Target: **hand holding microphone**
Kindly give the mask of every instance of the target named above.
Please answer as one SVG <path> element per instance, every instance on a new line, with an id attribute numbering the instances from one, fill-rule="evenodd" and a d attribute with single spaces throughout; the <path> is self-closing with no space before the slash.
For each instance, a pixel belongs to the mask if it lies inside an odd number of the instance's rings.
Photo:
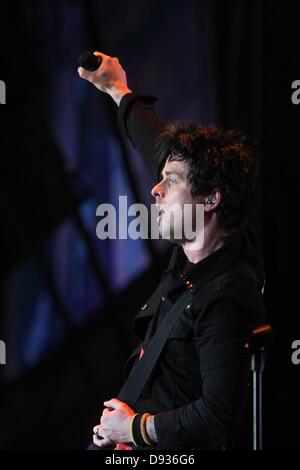
<path id="1" fill-rule="evenodd" d="M 100 90 L 110 95 L 118 105 L 125 94 L 131 93 L 131 90 L 127 86 L 127 81 L 126 74 L 116 57 L 112 57 L 99 52 L 86 52 L 80 55 L 78 72 L 80 77 L 89 81 Z"/>
<path id="2" fill-rule="evenodd" d="M 102 57 L 92 52 L 88 51 L 89 52 L 84 52 L 79 58 L 79 66 L 83 68 L 88 71 L 96 71 L 101 65 L 102 61 Z"/>

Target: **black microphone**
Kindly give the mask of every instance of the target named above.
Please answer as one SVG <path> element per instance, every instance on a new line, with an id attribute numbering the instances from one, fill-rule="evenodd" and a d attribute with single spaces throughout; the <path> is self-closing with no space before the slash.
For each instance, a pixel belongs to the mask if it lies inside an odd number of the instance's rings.
<path id="1" fill-rule="evenodd" d="M 96 71 L 100 66 L 102 62 L 102 58 L 93 54 L 93 52 L 88 51 L 80 55 L 79 60 L 79 65 L 85 69 L 89 71 Z"/>

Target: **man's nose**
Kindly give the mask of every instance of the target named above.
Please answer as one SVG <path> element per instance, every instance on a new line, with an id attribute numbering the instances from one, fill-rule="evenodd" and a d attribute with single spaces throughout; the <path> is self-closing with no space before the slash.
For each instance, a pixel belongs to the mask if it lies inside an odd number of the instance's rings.
<path id="1" fill-rule="evenodd" d="M 155 198 L 157 197 L 162 198 L 164 197 L 164 191 L 162 183 L 160 182 L 153 187 L 151 191 L 151 195 Z"/>

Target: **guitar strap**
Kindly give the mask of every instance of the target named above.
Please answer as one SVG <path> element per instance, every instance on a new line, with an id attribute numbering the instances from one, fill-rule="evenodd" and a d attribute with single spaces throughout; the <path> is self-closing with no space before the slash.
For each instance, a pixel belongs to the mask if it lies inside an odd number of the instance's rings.
<path id="1" fill-rule="evenodd" d="M 141 359 L 137 360 L 134 364 L 128 377 L 117 397 L 120 400 L 133 407 L 137 401 L 147 381 L 151 374 L 169 336 L 177 320 L 182 312 L 187 308 L 189 308 L 193 298 L 193 294 L 189 291 L 187 291 L 176 301 L 168 312 L 163 321 L 148 344 Z"/>
<path id="2" fill-rule="evenodd" d="M 133 366 L 130 373 L 117 398 L 133 408 L 141 393 L 155 366 L 170 333 L 180 315 L 186 308 L 190 308 L 191 303 L 194 295 L 189 291 L 187 291 L 175 302 L 152 338 L 149 342 L 141 359 L 137 360 Z M 91 443 L 86 450 L 102 450 L 101 448 L 93 443 Z"/>
<path id="3" fill-rule="evenodd" d="M 163 321 L 148 344 L 142 357 L 135 362 L 127 379 L 118 395 L 118 399 L 126 403 L 133 408 L 142 392 L 142 391 L 154 368 L 168 338 L 176 322 L 183 311 L 191 305 L 194 295 L 189 289 L 184 294 L 180 296 L 167 313 Z M 197 297 L 201 293 L 202 302 L 205 297 L 211 293 L 214 287 L 209 284 L 206 284 L 197 290 Z M 240 263 L 242 270 L 257 281 L 255 274 L 252 269 L 246 263 Z M 224 269 L 222 266 L 221 271 Z M 194 293 L 196 292 L 193 288 Z"/>

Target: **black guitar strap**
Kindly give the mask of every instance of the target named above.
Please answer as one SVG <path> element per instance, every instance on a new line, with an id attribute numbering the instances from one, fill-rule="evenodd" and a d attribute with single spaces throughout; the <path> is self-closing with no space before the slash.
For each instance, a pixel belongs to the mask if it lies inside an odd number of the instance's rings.
<path id="1" fill-rule="evenodd" d="M 143 389 L 155 366 L 170 333 L 181 313 L 187 308 L 189 308 L 193 298 L 193 294 L 189 291 L 187 291 L 175 302 L 167 314 L 162 323 L 157 330 L 153 337 L 149 342 L 141 359 L 136 361 L 131 370 L 130 374 L 119 393 L 117 398 L 133 407 L 141 394 Z M 101 448 L 93 443 L 91 443 L 86 450 L 102 450 Z"/>
<path id="2" fill-rule="evenodd" d="M 153 337 L 149 342 L 141 359 L 136 361 L 131 370 L 130 374 L 118 395 L 118 399 L 125 402 L 130 406 L 134 406 L 140 395 L 146 383 L 152 372 L 163 349 L 169 335 L 181 313 L 187 308 L 189 308 L 193 298 L 193 294 L 189 291 L 187 291 L 175 302 L 167 314 L 162 323 L 157 330 Z"/>
<path id="3" fill-rule="evenodd" d="M 156 331 L 153 337 L 149 342 L 141 359 L 135 362 L 131 370 L 130 374 L 118 395 L 118 399 L 133 407 L 136 403 L 142 391 L 154 368 L 168 338 L 176 322 L 180 315 L 192 302 L 194 296 L 192 292 L 188 290 L 175 302 L 167 314 L 162 323 Z M 214 288 L 214 285 L 206 284 L 197 291 L 197 296 L 201 293 L 202 299 L 211 293 Z M 239 263 L 244 265 L 244 271 L 246 269 L 248 274 L 257 279 L 252 269 L 247 265 L 243 263 Z M 220 272 L 225 268 L 222 265 Z M 194 293 L 196 292 L 193 288 Z"/>

